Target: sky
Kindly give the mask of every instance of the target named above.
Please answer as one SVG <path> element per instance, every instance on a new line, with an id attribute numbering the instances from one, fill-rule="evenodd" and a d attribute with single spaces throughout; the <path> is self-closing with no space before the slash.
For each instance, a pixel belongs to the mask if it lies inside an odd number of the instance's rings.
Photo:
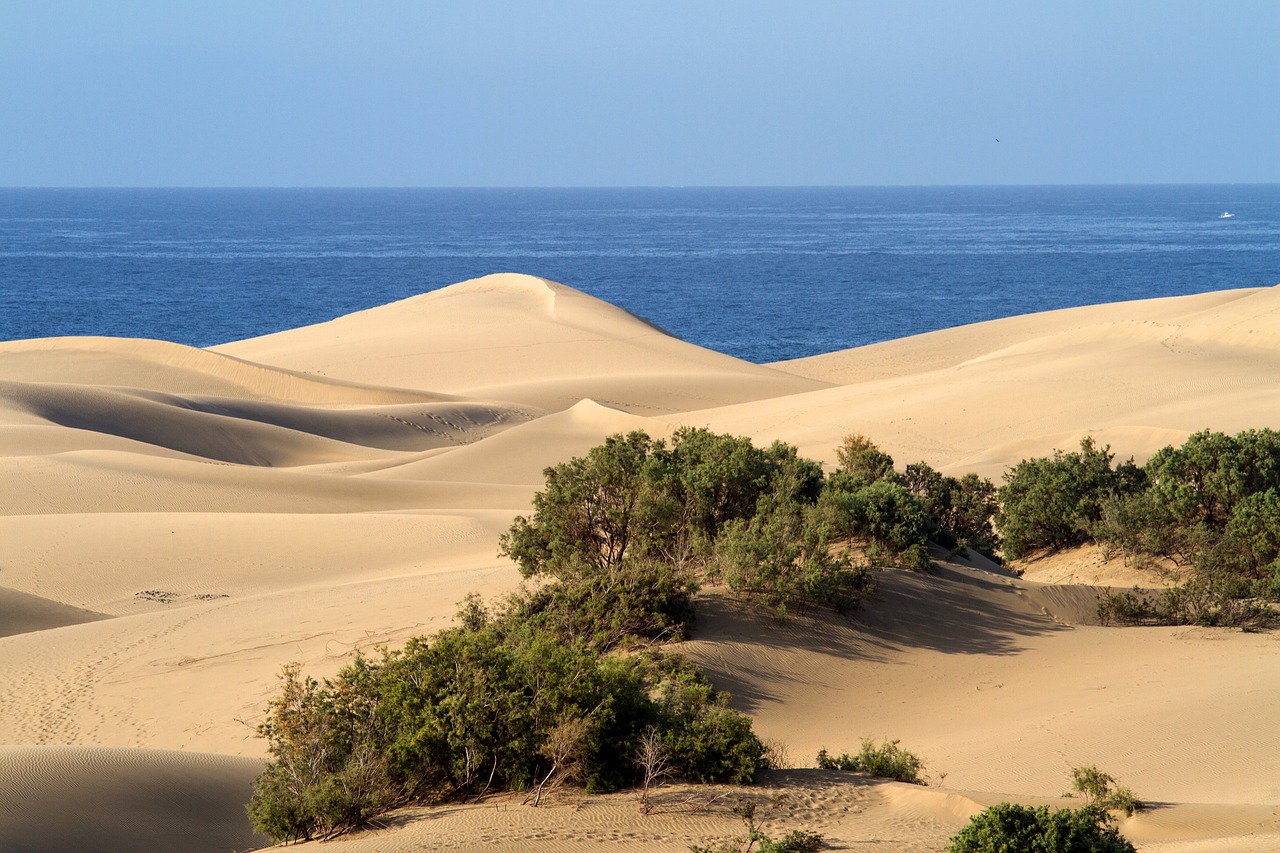
<path id="1" fill-rule="evenodd" d="M 825 0 L 618 0 L 450 0 L 330 2 L 323 0 L 182 0 L 91 2 L 0 0 L 0 186 L 567 186 L 1059 184 L 1280 182 L 1280 1 L 1025 0 Z"/>

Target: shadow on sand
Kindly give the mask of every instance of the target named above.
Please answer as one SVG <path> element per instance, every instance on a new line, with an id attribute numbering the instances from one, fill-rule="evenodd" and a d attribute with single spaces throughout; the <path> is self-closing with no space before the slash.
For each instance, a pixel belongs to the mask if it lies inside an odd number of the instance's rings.
<path id="1" fill-rule="evenodd" d="M 717 687 L 733 694 L 736 706 L 748 711 L 775 697 L 764 686 L 770 683 L 794 683 L 813 674 L 813 664 L 801 666 L 800 656 L 825 655 L 841 659 L 890 664 L 905 651 L 924 650 L 951 655 L 1009 656 L 1024 651 L 1028 639 L 1071 629 L 1046 611 L 1037 597 L 1028 595 L 1024 583 L 1002 572 L 944 564 L 931 574 L 886 569 L 876 575 L 876 592 L 856 611 L 845 616 L 816 611 L 780 622 L 772 612 L 736 600 L 721 591 L 702 596 L 692 640 L 685 645 L 685 652 L 707 669 Z"/>

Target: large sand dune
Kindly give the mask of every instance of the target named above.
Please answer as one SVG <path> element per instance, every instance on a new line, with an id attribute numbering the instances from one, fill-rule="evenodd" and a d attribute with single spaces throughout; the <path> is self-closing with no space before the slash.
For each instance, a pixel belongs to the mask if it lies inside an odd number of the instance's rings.
<path id="1" fill-rule="evenodd" d="M 331 675 L 355 654 L 446 626 L 468 591 L 494 597 L 518 586 L 518 572 L 496 554 L 497 539 L 540 486 L 542 469 L 633 428 L 663 436 L 682 423 L 791 443 L 829 463 L 843 434 L 861 430 L 905 462 L 996 476 L 1024 456 L 1072 447 L 1087 433 L 1139 458 L 1196 430 L 1275 426 L 1280 388 L 1280 290 L 1245 290 L 1085 308 L 1003 320 L 776 365 L 756 366 L 682 342 L 629 314 L 557 283 L 499 274 L 315 326 L 204 350 L 151 341 L 64 338 L 0 344 L 0 722 L 0 850 L 240 849 L 253 844 L 240 803 L 265 745 L 252 734 L 283 665 L 298 660 L 310 674 Z M 1280 679 L 1275 636 L 1210 630 L 1114 629 L 1092 625 L 1090 587 L 1028 582 L 989 566 L 951 564 L 933 577 L 884 573 L 878 594 L 853 619 L 813 616 L 782 625 L 709 593 L 688 650 L 756 719 L 759 732 L 784 747 L 796 769 L 771 775 L 755 792 L 773 826 L 816 828 L 848 850 L 938 850 L 971 813 L 1002 799 L 1055 802 L 1075 764 L 1097 763 L 1161 806 L 1124 824 L 1144 851 L 1280 850 L 1280 727 L 1274 726 Z M 736 830 L 724 801 L 702 813 L 672 808 L 642 819 L 628 795 L 533 810 L 500 798 L 477 806 L 410 812 L 344 843 L 349 850 L 586 850 L 607 843 L 671 851 Z M 862 736 L 895 737 L 927 759 L 936 785 L 924 789 L 811 770 L 816 749 L 852 750 Z M 165 840 L 174 828 L 191 830 L 185 848 Z"/>

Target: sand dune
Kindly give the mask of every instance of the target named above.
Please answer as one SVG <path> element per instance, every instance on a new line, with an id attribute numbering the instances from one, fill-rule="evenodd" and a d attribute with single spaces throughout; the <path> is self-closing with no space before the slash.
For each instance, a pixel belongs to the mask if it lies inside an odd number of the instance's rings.
<path id="1" fill-rule="evenodd" d="M 468 591 L 495 598 L 519 585 L 516 568 L 497 556 L 497 539 L 541 485 L 543 468 L 584 452 L 612 433 L 643 429 L 662 437 L 683 423 L 798 444 L 805 454 L 831 462 L 842 435 L 866 432 L 899 459 L 994 476 L 1024 456 L 1072 446 L 1086 433 L 1139 458 L 1198 429 L 1273 426 L 1280 372 L 1280 289 L 1246 290 L 1092 307 L 1001 320 L 777 365 L 756 366 L 676 340 L 634 316 L 562 285 L 526 276 L 495 275 L 314 326 L 204 350 L 151 341 L 61 338 L 0 344 L 0 689 L 9 698 L 0 714 L 0 848 L 27 850 L 243 849 L 255 845 L 241 806 L 265 745 L 252 734 L 283 665 L 296 660 L 315 676 L 331 675 L 356 654 L 447 626 Z M 1160 806 L 1123 824 L 1144 851 L 1280 850 L 1280 735 L 1269 721 L 1280 685 L 1275 636 L 1195 629 L 1111 629 L 1095 625 L 1093 586 L 1133 579 L 1133 573 L 1086 551 L 1015 576 L 988 565 L 950 563 L 935 576 L 883 573 L 877 595 L 852 619 L 813 615 L 781 625 L 710 591 L 687 649 L 796 765 L 701 811 L 676 806 L 644 819 L 627 793 L 533 810 L 508 800 L 395 815 L 386 827 L 343 842 L 345 850 L 589 850 L 605 844 L 674 851 L 736 833 L 733 797 L 758 797 L 769 829 L 817 829 L 845 850 L 935 851 L 976 810 L 1004 799 L 1058 803 L 1072 765 L 1095 762 Z M 897 738 L 927 759 L 935 786 L 922 788 L 809 769 L 818 749 L 853 750 L 862 736 Z"/>
<path id="2" fill-rule="evenodd" d="M 824 382 L 754 365 L 683 342 L 625 311 L 560 284 L 525 275 L 499 273 L 317 325 L 215 347 L 215 351 L 308 374 L 492 399 L 509 400 L 556 411 L 589 397 L 614 408 L 650 415 L 778 396 L 825 387 Z"/>
<path id="3" fill-rule="evenodd" d="M 26 341 L 0 342 L 0 379 L 25 382 L 68 383 L 94 386 L 147 388 L 152 391 L 331 404 L 352 403 L 393 403 L 451 399 L 446 395 L 427 395 L 420 391 L 408 391 L 305 376 L 200 349 L 154 340 L 85 337 L 36 339 Z"/>
<path id="4" fill-rule="evenodd" d="M 0 588 L 0 637 L 46 630 L 103 619 L 103 615 L 81 608 L 73 607 L 55 601 L 8 588 Z"/>
<path id="5" fill-rule="evenodd" d="M 204 459 L 246 465 L 288 467 L 377 457 L 367 449 L 417 451 L 472 442 L 494 429 L 531 417 L 528 411 L 488 404 L 455 402 L 334 409 L 227 398 L 185 397 L 145 391 L 46 384 L 36 385 L 11 383 L 0 386 L 0 395 L 8 407 L 48 423 L 83 432 L 103 434 Z"/>
<path id="6" fill-rule="evenodd" d="M 1141 461 L 1152 452 L 1205 427 L 1233 432 L 1270 423 L 1280 391 L 1273 380 L 1280 368 L 1280 342 L 1272 326 L 1280 289 L 1246 290 L 1075 309 L 985 323 L 774 366 L 841 386 L 794 397 L 682 415 L 721 430 L 787 439 L 812 456 L 830 459 L 841 436 L 853 430 L 873 436 L 902 463 L 923 459 L 944 470 L 976 471 L 996 478 L 1011 461 L 1061 448 L 1073 449 L 1087 433 L 1112 446 L 1121 459 L 1133 455 Z"/>
<path id="7" fill-rule="evenodd" d="M 143 750 L 43 747 L 0 747 L 0 836 L 5 850 L 14 853 L 60 853 L 64 851 L 127 850 L 173 851 L 244 850 L 261 844 L 265 839 L 254 835 L 242 821 L 228 819 L 249 793 L 258 762 L 233 757 Z"/>

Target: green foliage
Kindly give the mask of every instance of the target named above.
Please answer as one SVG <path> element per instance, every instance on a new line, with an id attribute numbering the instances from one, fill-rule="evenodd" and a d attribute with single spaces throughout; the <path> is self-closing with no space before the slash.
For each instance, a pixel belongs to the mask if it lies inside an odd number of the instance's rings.
<path id="1" fill-rule="evenodd" d="M 885 453 L 868 438 L 860 433 L 846 435 L 836 452 L 839 471 L 847 475 L 852 483 L 861 486 L 895 478 L 894 461 L 890 454 Z"/>
<path id="2" fill-rule="evenodd" d="M 1233 507 L 1224 529 L 1219 548 L 1214 561 L 1236 576 L 1269 585 L 1280 569 L 1280 494 L 1275 487 L 1270 487 L 1264 492 L 1255 492 L 1240 499 Z M 1265 585 L 1258 594 L 1267 595 Z"/>
<path id="3" fill-rule="evenodd" d="M 1114 811 L 1122 812 L 1127 816 L 1132 816 L 1134 812 L 1142 808 L 1142 804 L 1129 788 L 1117 785 L 1115 778 L 1092 765 L 1073 767 L 1072 774 L 1073 790 L 1083 795 L 1087 805 L 1095 806 L 1109 812 Z"/>
<path id="4" fill-rule="evenodd" d="M 1125 483 L 1110 466 L 1113 457 L 1108 448 L 1098 449 L 1092 438 L 1084 438 L 1078 452 L 1066 453 L 1056 450 L 1052 458 L 1024 459 L 1004 475 L 1005 483 L 998 492 L 1001 509 L 997 516 L 1003 539 L 1005 557 L 1019 559 L 1041 549 L 1056 549 L 1082 544 L 1090 539 L 1091 531 L 1101 518 L 1103 502 Z"/>
<path id="5" fill-rule="evenodd" d="M 1016 559 L 1043 549 L 1053 549 L 1093 541 L 1109 556 L 1119 553 L 1127 566 L 1171 565 L 1184 574 L 1181 585 L 1157 592 L 1109 592 L 1100 600 L 1099 615 L 1107 624 L 1190 624 L 1253 627 L 1280 622 L 1280 611 L 1269 604 L 1280 600 L 1280 432 L 1253 429 L 1233 436 L 1206 431 L 1194 434 L 1180 447 L 1164 447 L 1141 468 L 1128 461 L 1112 469 L 1109 450 L 1099 450 L 1090 438 L 1083 441 L 1079 452 L 1023 461 L 1005 475 L 1006 484 L 998 491 L 1002 506 L 996 517 L 1004 540 L 1005 556 Z M 908 483 L 930 483 L 928 472 L 913 477 L 909 469 Z"/>
<path id="6" fill-rule="evenodd" d="M 995 485 L 971 473 L 961 478 L 944 476 L 922 461 L 908 465 L 903 476 L 894 472 L 892 459 L 863 435 L 848 435 L 837 452 L 841 468 L 831 475 L 819 503 L 834 538 L 846 537 L 867 542 L 866 555 L 873 565 L 895 565 L 918 570 L 932 568 L 926 543 L 933 542 L 957 552 L 969 547 L 994 559 L 1000 541 L 992 521 L 997 509 Z"/>
<path id="7" fill-rule="evenodd" d="M 1225 527 L 1236 505 L 1247 496 L 1280 487 L 1280 433 L 1267 429 L 1246 431 L 1233 436 L 1206 430 L 1194 434 L 1179 448 L 1167 447 L 1154 454 L 1145 467 L 1157 499 L 1184 528 L 1203 522 L 1210 530 L 1220 531 Z"/>
<path id="8" fill-rule="evenodd" d="M 668 655 L 662 662 L 656 693 L 658 732 L 662 744 L 681 777 L 696 782 L 750 783 L 764 765 L 764 747 L 752 733 L 750 719 L 728 707 L 726 694 L 714 690 L 703 674 L 683 658 Z"/>
<path id="9" fill-rule="evenodd" d="M 817 755 L 818 768 L 864 772 L 876 777 L 892 779 L 896 781 L 922 785 L 926 784 L 923 778 L 924 764 L 919 757 L 908 751 L 900 748 L 898 740 L 886 741 L 877 747 L 872 738 L 865 738 L 857 755 L 843 753 L 835 757 L 823 749 Z"/>
<path id="10" fill-rule="evenodd" d="M 1196 625 L 1204 627 L 1227 627 L 1256 628 L 1275 623 L 1276 613 L 1262 601 L 1234 596 L 1227 590 L 1217 590 L 1194 578 L 1176 587 L 1150 591 L 1139 588 L 1114 592 L 1108 589 L 1100 595 L 1098 607 L 1099 620 L 1104 625 L 1116 624 L 1133 626 L 1150 625 Z"/>
<path id="11" fill-rule="evenodd" d="M 1171 556 L 1180 553 L 1190 553 L 1196 550 L 1186 531 L 1179 528 L 1149 489 L 1135 492 L 1109 495 L 1102 501 L 1098 521 L 1091 527 L 1090 534 L 1094 541 L 1102 547 L 1108 559 L 1118 551 L 1125 565 L 1137 564 L 1145 555 Z"/>
<path id="12" fill-rule="evenodd" d="M 682 427 L 667 444 L 640 433 L 612 436 L 585 456 L 547 469 L 546 487 L 534 497 L 534 515 L 517 518 L 500 543 L 501 552 L 518 562 L 525 577 L 598 578 L 602 590 L 620 576 L 669 592 L 669 603 L 648 608 L 641 614 L 626 606 L 614 625 L 604 627 L 605 638 L 626 631 L 640 637 L 665 636 L 681 627 L 678 587 L 691 584 L 699 569 L 723 579 L 732 590 L 776 609 L 780 616 L 821 603 L 842 611 L 856 606 L 867 586 L 866 566 L 854 561 L 854 545 L 871 565 L 932 569 L 927 543 L 933 538 L 955 548 L 972 547 L 992 555 L 997 539 L 991 522 L 995 490 L 991 483 L 971 475 L 959 479 L 941 476 L 922 463 L 912 467 L 914 487 L 893 470 L 893 460 L 864 436 L 849 435 L 838 451 L 842 469 L 825 479 L 818 463 L 799 457 L 794 447 L 777 442 L 761 451 L 747 439 Z M 594 593 L 583 608 L 595 614 L 606 599 Z M 657 576 L 655 565 L 679 567 L 672 576 Z M 561 625 L 567 636 L 583 637 L 580 627 Z"/>
<path id="13" fill-rule="evenodd" d="M 1025 460 L 1008 473 L 999 494 L 1003 505 L 998 516 L 1007 557 L 1020 558 L 1037 550 L 1095 541 L 1109 555 L 1119 553 L 1126 564 L 1143 565 L 1153 560 L 1168 561 L 1186 573 L 1179 587 L 1150 593 L 1139 590 L 1104 594 L 1098 611 L 1105 624 L 1188 624 L 1250 627 L 1280 622 L 1280 613 L 1267 604 L 1280 599 L 1280 432 L 1253 429 L 1233 436 L 1206 431 L 1193 434 L 1180 448 L 1164 447 L 1141 468 L 1128 461 L 1111 470 L 1111 455 L 1086 438 L 1078 455 L 1056 452 L 1054 458 Z"/>
<path id="14" fill-rule="evenodd" d="M 375 712 L 374 685 L 369 664 L 360 658 L 348 668 L 340 684 L 322 686 L 313 679 L 300 677 L 297 665 L 287 667 L 282 674 L 282 693 L 269 704 L 267 720 L 258 727 L 259 735 L 267 739 L 273 760 L 257 781 L 247 810 L 255 830 L 281 841 L 333 837 L 404 801 L 401 789 L 392 783 L 385 758 L 374 747 L 385 735 Z"/>
<path id="15" fill-rule="evenodd" d="M 992 520 L 999 507 L 996 499 L 997 489 L 991 481 L 972 473 L 959 478 L 942 475 L 923 461 L 906 466 L 904 484 L 908 492 L 919 500 L 931 520 L 931 537 L 946 547 L 958 550 L 970 549 L 996 560 L 1000 541 Z"/>
<path id="16" fill-rule="evenodd" d="M 546 470 L 547 486 L 534 497 L 534 516 L 518 518 L 500 542 L 501 552 L 517 561 L 526 577 L 543 574 L 575 580 L 572 592 L 584 601 L 565 601 L 567 593 L 552 591 L 527 603 L 545 622 L 566 637 L 586 637 L 584 621 L 592 627 L 594 645 L 614 643 L 623 634 L 652 638 L 678 635 L 686 621 L 695 568 L 708 564 L 736 591 L 774 607 L 784 616 L 790 608 L 807 608 L 819 602 L 844 610 L 857 604 L 866 576 L 844 555 L 831 553 L 828 531 L 811 511 L 826 483 L 818 463 L 798 457 L 795 448 L 778 442 L 762 451 L 747 439 L 714 434 L 704 429 L 681 428 L 668 446 L 641 433 L 611 437 L 584 456 Z"/>
<path id="17" fill-rule="evenodd" d="M 819 601 L 841 612 L 856 606 L 868 582 L 865 568 L 854 564 L 847 549 L 833 553 L 827 528 L 813 509 L 782 498 L 762 500 L 760 511 L 749 520 L 736 520 L 727 525 L 717 541 L 713 552 L 715 569 L 731 589 L 774 608 L 784 618 L 791 607 L 804 611 Z"/>
<path id="18" fill-rule="evenodd" d="M 646 530 L 660 507 L 645 499 L 651 494 L 648 464 L 656 445 L 645 433 L 634 432 L 626 436 L 614 435 L 582 457 L 545 469 L 546 487 L 533 496 L 534 518 L 518 517 L 510 530 L 500 539 L 501 552 L 516 561 L 525 577 L 543 573 L 558 577 L 579 575 L 592 571 L 606 570 L 620 564 L 631 548 L 643 549 Z"/>
<path id="19" fill-rule="evenodd" d="M 257 782 L 248 811 L 256 829 L 280 841 L 333 836 L 401 803 L 477 794 L 493 788 L 523 790 L 567 781 L 580 782 L 592 791 L 613 790 L 636 781 L 632 757 L 645 731 L 656 731 L 680 776 L 697 781 L 739 783 L 750 781 L 763 763 L 763 747 L 751 730 L 750 719 L 729 708 L 727 702 L 687 660 L 665 655 L 620 656 L 602 653 L 585 640 L 574 640 L 524 617 L 523 607 L 490 615 L 473 599 L 464 607 L 462 624 L 428 640 L 417 638 L 376 662 L 358 661 L 324 684 L 298 678 L 296 667 L 286 669 L 282 696 L 272 702 L 259 733 L 268 739 L 273 760 Z"/>
<path id="20" fill-rule="evenodd" d="M 691 570 L 676 565 L 648 559 L 628 559 L 616 566 L 569 581 L 550 582 L 534 591 L 513 595 L 507 603 L 506 619 L 527 623 L 530 627 L 553 633 L 566 643 L 582 643 L 599 652 L 647 641 L 683 639 L 694 616 L 693 596 L 698 589 Z"/>
<path id="21" fill-rule="evenodd" d="M 948 850 L 952 853 L 1136 853 L 1136 849 L 1109 824 L 1109 816 L 1105 810 L 1092 806 L 1078 810 L 1064 809 L 1053 811 L 1043 806 L 1033 808 L 1015 804 L 1001 803 L 990 807 L 978 814 L 950 840 Z"/>
<path id="22" fill-rule="evenodd" d="M 921 502 L 900 484 L 884 481 L 880 481 L 867 485 L 857 485 L 846 479 L 834 479 L 822 496 L 819 504 L 837 536 L 864 538 L 892 554 L 901 553 L 912 546 L 926 544 L 930 518 Z"/>

